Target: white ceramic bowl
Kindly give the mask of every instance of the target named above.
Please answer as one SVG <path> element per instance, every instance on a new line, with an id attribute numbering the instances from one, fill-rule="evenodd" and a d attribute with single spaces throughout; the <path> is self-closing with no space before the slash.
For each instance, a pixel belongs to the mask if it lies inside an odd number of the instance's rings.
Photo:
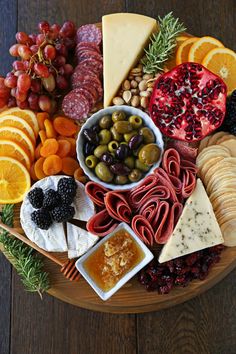
<path id="1" fill-rule="evenodd" d="M 125 223 L 120 223 L 118 227 L 112 232 L 105 237 L 99 242 L 75 263 L 76 267 L 85 279 L 95 291 L 99 296 L 104 301 L 108 299 L 116 292 L 138 272 L 148 264 L 154 257 L 150 251 L 144 244 L 136 235 L 130 227 Z M 144 253 L 144 258 L 133 268 L 127 273 L 117 282 L 113 288 L 106 292 L 101 289 L 90 276 L 84 267 L 84 263 L 89 256 L 94 253 L 97 249 L 118 231 L 121 229 L 125 229 L 130 235 L 138 244 Z"/>
<path id="2" fill-rule="evenodd" d="M 161 151 L 160 157 L 157 163 L 154 164 L 151 168 L 145 175 L 146 176 L 153 172 L 154 169 L 158 167 L 161 161 L 163 149 L 163 142 L 162 135 L 159 129 L 155 125 L 152 120 L 147 113 L 144 112 L 139 109 L 129 106 L 122 105 L 124 106 L 111 106 L 101 110 L 92 115 L 86 122 L 83 126 L 78 136 L 76 145 L 77 155 L 80 165 L 89 179 L 104 186 L 109 189 L 116 189 L 123 190 L 132 188 L 141 182 L 140 181 L 132 183 L 128 183 L 124 185 L 118 185 L 110 183 L 106 183 L 102 181 L 95 175 L 94 171 L 88 168 L 85 163 L 85 159 L 83 151 L 83 147 L 85 142 L 83 135 L 83 130 L 90 128 L 96 124 L 102 116 L 113 113 L 113 112 L 118 110 L 123 111 L 128 115 L 138 115 L 143 119 L 144 125 L 152 130 L 156 138 L 156 144 L 160 147 Z"/>

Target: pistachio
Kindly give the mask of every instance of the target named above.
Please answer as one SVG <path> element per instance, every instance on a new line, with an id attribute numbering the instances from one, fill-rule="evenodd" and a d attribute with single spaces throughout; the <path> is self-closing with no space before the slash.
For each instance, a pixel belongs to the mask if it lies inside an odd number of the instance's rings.
<path id="1" fill-rule="evenodd" d="M 138 87 L 139 85 L 139 90 L 141 91 L 145 91 L 147 87 L 147 81 L 146 80 L 142 80 L 141 82 L 140 80 Z"/>
<path id="2" fill-rule="evenodd" d="M 131 83 L 131 88 L 137 88 L 138 84 L 137 81 L 133 80 L 132 79 L 130 85 Z"/>
<path id="3" fill-rule="evenodd" d="M 122 88 L 125 90 L 129 90 L 130 88 L 130 81 L 129 80 L 125 80 L 122 85 Z"/>
<path id="4" fill-rule="evenodd" d="M 113 102 L 114 105 L 123 105 L 125 103 L 123 99 L 120 97 L 114 97 L 112 102 Z"/>
<path id="5" fill-rule="evenodd" d="M 136 76 L 135 79 L 138 83 L 142 81 L 142 77 L 140 76 Z"/>
<path id="6" fill-rule="evenodd" d="M 143 79 L 148 80 L 153 78 L 153 75 L 151 74 L 144 74 L 143 77 Z"/>
<path id="7" fill-rule="evenodd" d="M 148 91 L 140 91 L 139 95 L 142 97 L 148 97 L 152 94 Z"/>
<path id="8" fill-rule="evenodd" d="M 123 92 L 123 96 L 122 96 L 124 101 L 128 104 L 130 101 L 132 97 L 131 91 L 129 90 L 127 90 Z"/>
<path id="9" fill-rule="evenodd" d="M 140 102 L 140 100 L 139 96 L 136 95 L 132 97 L 131 101 L 131 105 L 134 107 L 138 107 Z"/>
<path id="10" fill-rule="evenodd" d="M 130 90 L 133 95 L 137 95 L 139 92 L 138 88 L 134 89 L 132 89 Z"/>
<path id="11" fill-rule="evenodd" d="M 129 79 L 130 81 L 134 79 L 134 76 L 133 75 L 129 75 L 128 77 L 128 81 Z"/>
<path id="12" fill-rule="evenodd" d="M 147 108 L 149 104 L 149 100 L 148 97 L 141 97 L 141 99 L 140 103 L 141 107 L 146 108 Z"/>

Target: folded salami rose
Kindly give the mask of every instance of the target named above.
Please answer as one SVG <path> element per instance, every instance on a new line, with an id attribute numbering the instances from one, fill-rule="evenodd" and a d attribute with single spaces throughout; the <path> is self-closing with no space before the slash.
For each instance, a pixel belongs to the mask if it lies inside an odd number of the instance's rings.
<path id="1" fill-rule="evenodd" d="M 105 201 L 105 206 L 109 215 L 115 219 L 121 221 L 128 223 L 132 222 L 131 221 L 132 211 L 126 198 L 123 191 L 111 191 L 107 193 L 106 193 L 104 201 Z"/>
<path id="2" fill-rule="evenodd" d="M 158 209 L 160 204 L 160 200 L 158 196 L 153 196 L 149 198 L 148 198 L 146 202 L 143 204 L 139 210 L 139 214 L 143 216 L 144 216 L 151 224 L 154 219 L 157 213 L 158 213 Z"/>
<path id="3" fill-rule="evenodd" d="M 153 244 L 154 233 L 152 228 L 149 222 L 144 216 L 140 215 L 137 215 L 133 217 L 132 221 L 131 226 L 133 230 L 140 239 L 146 244 L 150 246 L 154 245 Z"/>
<path id="4" fill-rule="evenodd" d="M 169 176 L 164 169 L 160 168 L 156 168 L 154 171 L 154 173 L 156 176 L 158 180 L 158 185 L 166 186 L 169 190 L 170 194 L 170 200 L 174 202 L 177 202 L 178 200 L 175 189 L 171 181 Z"/>
<path id="5" fill-rule="evenodd" d="M 182 170 L 186 170 L 186 169 L 194 173 L 197 173 L 198 171 L 198 169 L 196 165 L 192 162 L 191 161 L 182 159 L 181 162 L 180 166 Z"/>
<path id="6" fill-rule="evenodd" d="M 178 177 L 180 174 L 180 156 L 178 152 L 178 151 L 173 148 L 170 148 L 164 152 L 162 160 L 162 166 L 165 171 L 170 175 L 172 175 Z"/>
<path id="7" fill-rule="evenodd" d="M 104 205 L 104 200 L 105 194 L 110 190 L 97 183 L 91 181 L 87 183 L 85 187 L 85 191 L 92 201 L 98 206 L 103 207 Z"/>
<path id="8" fill-rule="evenodd" d="M 193 172 L 189 170 L 185 170 L 181 173 L 183 174 L 182 177 L 183 182 L 182 189 L 182 194 L 184 198 L 188 198 L 191 195 L 195 188 L 196 184 L 196 174 Z"/>
<path id="9" fill-rule="evenodd" d="M 142 202 L 142 198 L 146 195 L 146 193 L 157 185 L 158 179 L 157 181 L 157 176 L 153 174 L 151 174 L 144 178 L 143 180 L 138 186 L 133 188 L 130 193 L 129 196 L 129 203 L 136 211 L 139 207 L 141 202 Z"/>
<path id="10" fill-rule="evenodd" d="M 146 193 L 146 195 L 144 195 L 140 201 L 140 203 L 138 209 L 138 213 L 141 214 L 143 214 L 139 211 L 142 209 L 143 211 L 144 207 L 144 206 L 149 205 L 149 202 L 156 201 L 165 200 L 169 200 L 171 196 L 171 194 L 169 188 L 166 186 L 161 185 L 153 188 Z"/>
<path id="11" fill-rule="evenodd" d="M 103 210 L 97 213 L 90 218 L 86 226 L 88 231 L 98 236 L 105 236 L 111 232 L 118 226 L 118 222 L 111 217 L 108 213 L 106 209 L 103 209 Z"/>
<path id="12" fill-rule="evenodd" d="M 171 207 L 166 201 L 162 201 L 159 206 L 158 213 L 156 217 L 151 224 L 155 232 L 154 236 L 155 242 L 161 244 L 165 244 L 170 237 L 181 213 L 183 208 L 182 204 L 178 202 L 174 203 Z"/>

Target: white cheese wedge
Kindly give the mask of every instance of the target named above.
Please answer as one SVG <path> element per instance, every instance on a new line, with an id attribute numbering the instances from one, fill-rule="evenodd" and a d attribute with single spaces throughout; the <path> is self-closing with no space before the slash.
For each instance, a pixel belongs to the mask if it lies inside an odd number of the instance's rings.
<path id="1" fill-rule="evenodd" d="M 224 241 L 220 228 L 217 221 L 210 201 L 203 185 L 199 178 L 197 181 L 196 187 L 192 195 L 187 200 L 182 213 L 174 230 L 170 238 L 164 246 L 159 257 L 159 262 L 162 263 L 181 256 L 223 243 Z"/>
<path id="2" fill-rule="evenodd" d="M 63 223 L 53 223 L 51 227 L 47 230 L 43 230 L 38 228 L 31 219 L 31 213 L 35 210 L 30 203 L 26 196 L 21 206 L 20 215 L 20 219 L 22 227 L 27 237 L 41 248 L 49 252 L 64 252 L 68 250 L 68 247 L 63 227 Z M 75 209 L 75 214 L 74 218 L 81 220 L 86 221 L 93 215 L 95 211 L 93 202 L 89 199 L 85 192 L 83 184 L 77 181 L 77 187 L 78 185 L 75 201 L 72 205 Z M 60 179 L 66 176 L 49 176 L 35 183 L 31 188 L 31 190 L 37 187 L 42 188 L 44 192 L 50 189 L 57 190 L 57 185 Z"/>
<path id="3" fill-rule="evenodd" d="M 68 254 L 68 258 L 76 258 L 84 254 L 89 249 L 98 241 L 99 237 L 98 237 L 83 229 L 77 226 L 70 223 L 67 223 L 66 228 L 67 226 L 67 232 Z"/>
<path id="4" fill-rule="evenodd" d="M 104 86 L 104 108 L 110 105 L 112 100 L 115 96 L 120 86 L 127 76 L 131 68 L 133 68 L 143 53 L 144 48 L 146 47 L 152 34 L 157 30 L 157 24 L 155 19 L 143 15 L 128 13 L 118 13 L 114 14 L 108 15 L 102 17 L 103 47 Z"/>

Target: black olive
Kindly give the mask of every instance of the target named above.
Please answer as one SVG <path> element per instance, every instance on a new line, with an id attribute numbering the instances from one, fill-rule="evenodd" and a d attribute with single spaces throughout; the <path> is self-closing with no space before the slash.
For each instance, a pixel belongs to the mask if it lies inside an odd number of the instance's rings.
<path id="1" fill-rule="evenodd" d="M 104 153 L 101 157 L 101 161 L 105 163 L 105 164 L 109 166 L 113 164 L 114 163 L 114 159 L 112 155 L 109 153 L 108 152 Z"/>
<path id="2" fill-rule="evenodd" d="M 129 147 L 131 150 L 135 150 L 139 148 L 139 147 L 143 141 L 143 136 L 141 135 L 135 135 L 130 139 L 129 143 Z"/>
<path id="3" fill-rule="evenodd" d="M 93 132 L 98 133 L 99 133 L 101 128 L 100 128 L 99 124 L 95 124 L 97 125 L 92 126 L 91 129 Z"/>
<path id="4" fill-rule="evenodd" d="M 122 163 L 116 163 L 112 165 L 111 165 L 110 169 L 112 173 L 114 173 L 116 175 L 123 175 L 121 176 L 127 175 L 131 172 L 130 168 Z"/>
<path id="5" fill-rule="evenodd" d="M 99 144 L 99 139 L 98 134 L 90 129 L 85 129 L 83 130 L 83 134 L 85 138 L 85 139 L 91 143 L 96 145 Z"/>
<path id="6" fill-rule="evenodd" d="M 129 149 L 128 145 L 124 144 L 121 144 L 117 149 L 115 153 L 117 158 L 120 160 L 124 160 L 129 154 L 130 153 L 130 149 Z"/>
<path id="7" fill-rule="evenodd" d="M 84 147 L 83 151 L 85 156 L 86 157 L 93 154 L 94 150 L 96 147 L 96 145 L 89 143 L 91 142 L 86 141 Z"/>

